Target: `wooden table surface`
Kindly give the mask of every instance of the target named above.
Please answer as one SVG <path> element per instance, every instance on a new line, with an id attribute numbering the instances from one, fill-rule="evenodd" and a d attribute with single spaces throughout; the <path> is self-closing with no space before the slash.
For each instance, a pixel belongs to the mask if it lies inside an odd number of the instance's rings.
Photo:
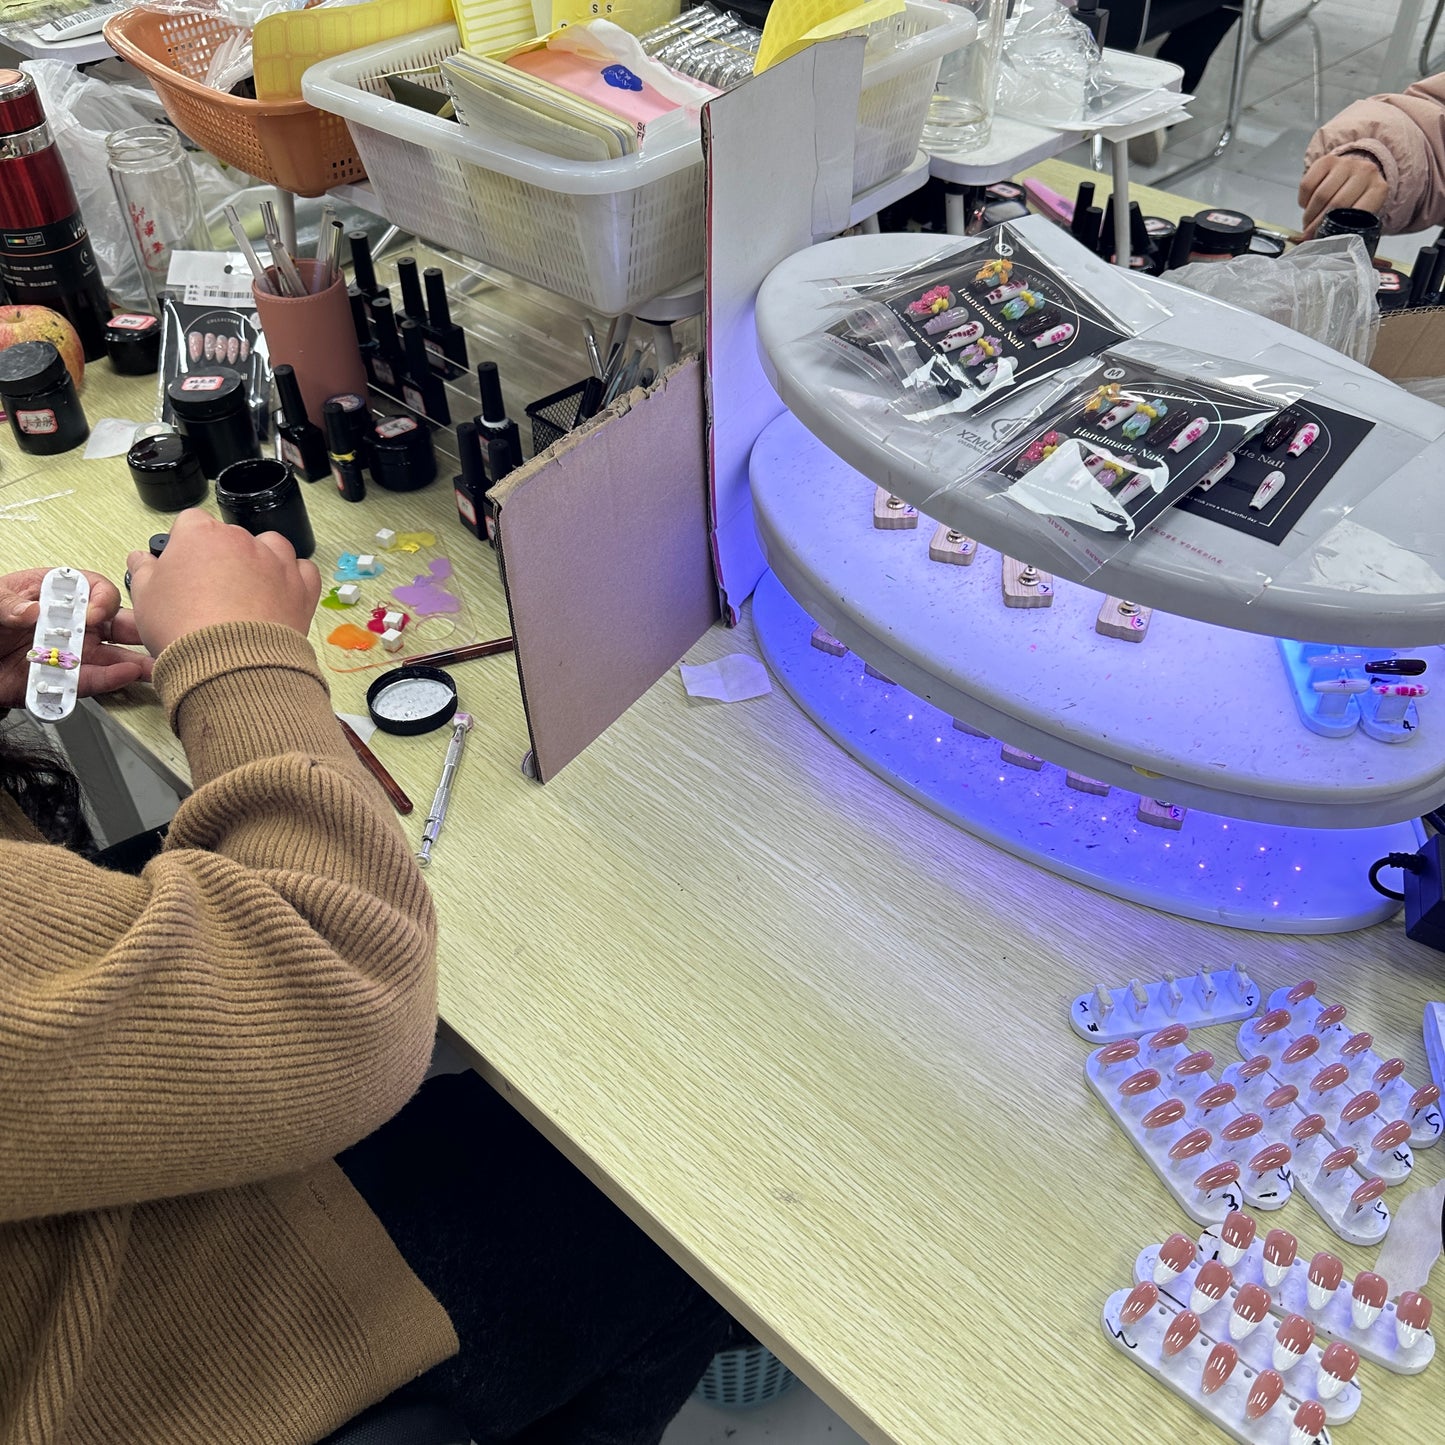
<path id="1" fill-rule="evenodd" d="M 867 1438 L 913 1445 L 1079 1441 L 1127 1445 L 1222 1438 L 1108 1345 L 1099 1324 L 1103 1298 L 1127 1282 L 1137 1249 L 1189 1224 L 1083 1085 L 1084 1046 L 1066 1027 L 1067 1000 L 1097 983 L 1239 962 L 1268 989 L 1310 975 L 1423 1080 L 1422 1003 L 1442 993 L 1440 957 L 1405 940 L 1398 925 L 1326 940 L 1257 936 L 1181 921 L 1081 889 L 991 849 L 908 802 L 831 745 L 781 692 L 738 706 L 688 700 L 672 672 L 551 785 L 539 788 L 518 772 L 526 740 L 512 659 L 505 657 L 458 666 L 464 706 L 477 716 L 429 880 L 441 911 L 441 1015 L 496 1083 Z M 122 575 L 126 551 L 165 524 L 140 506 L 122 460 L 19 459 L 7 429 L 0 443 L 0 506 L 71 487 L 74 494 L 0 515 L 0 570 L 64 562 Z M 324 565 L 383 526 L 431 526 L 448 541 L 484 637 L 506 630 L 494 559 L 454 523 L 449 486 L 346 505 L 325 483 L 307 490 Z M 1404 1380 L 1363 1365 L 1364 1404 L 1345 1441 L 1424 1441 L 1439 1428 L 1439 1369 Z M 416 837 L 442 762 L 443 734 L 411 739 L 378 735 L 374 748 L 419 804 L 407 827 Z M 104 363 L 92 367 L 83 400 L 90 415 L 148 415 L 154 381 L 113 379 Z M 110 703 L 111 716 L 164 760 L 184 766 L 147 688 Z M 1373 1254 L 1341 1246 L 1301 1201 L 1281 1216 L 1309 1251 L 1336 1248 L 1355 1270 Z M 755 650 L 748 617 L 737 631 L 708 633 L 689 660 Z M 338 709 L 361 711 L 364 675 L 332 679 Z M 1439 1179 L 1442 1150 L 1420 1156 L 1420 1182 Z M 1227 1061 L 1230 1031 L 1199 1035 Z"/>

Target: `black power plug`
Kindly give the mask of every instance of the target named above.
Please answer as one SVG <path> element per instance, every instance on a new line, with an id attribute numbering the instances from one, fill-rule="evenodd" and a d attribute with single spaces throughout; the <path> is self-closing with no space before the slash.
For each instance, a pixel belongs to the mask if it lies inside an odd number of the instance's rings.
<path id="1" fill-rule="evenodd" d="M 1402 860 L 1398 864 L 1403 870 L 1403 883 L 1407 937 L 1445 953 L 1445 882 L 1442 878 L 1441 834 L 1431 836 L 1416 854 L 1390 854 L 1390 861 Z"/>

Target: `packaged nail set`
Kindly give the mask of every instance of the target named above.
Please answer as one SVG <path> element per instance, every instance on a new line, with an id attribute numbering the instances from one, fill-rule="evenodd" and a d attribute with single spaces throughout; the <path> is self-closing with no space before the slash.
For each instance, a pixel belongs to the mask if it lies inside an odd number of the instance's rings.
<path id="1" fill-rule="evenodd" d="M 173 421 L 167 389 L 171 382 L 192 372 L 224 366 L 238 373 L 246 381 L 250 410 L 259 436 L 264 442 L 270 431 L 269 403 L 271 375 L 264 338 L 257 325 L 255 309 L 188 303 L 177 291 L 168 290 L 161 293 L 163 336 L 159 383 L 163 420 Z"/>
<path id="2" fill-rule="evenodd" d="M 1209 485 L 1202 483 L 1180 501 L 1179 506 L 1276 545 L 1282 543 L 1332 477 L 1374 428 L 1375 422 L 1325 406 L 1313 398 L 1287 408 L 1232 452 L 1232 465 Z"/>
<path id="3" fill-rule="evenodd" d="M 824 339 L 877 381 L 897 387 L 905 414 L 925 419 L 929 414 L 978 410 L 1012 390 L 1062 370 L 1134 334 L 1134 328 L 1073 285 L 1056 266 L 1042 258 L 1009 224 L 994 228 L 972 246 L 901 273 L 851 280 L 844 318 L 826 331 Z"/>
<path id="4" fill-rule="evenodd" d="M 1127 542 L 1182 497 L 1215 487 L 1231 473 L 1247 440 L 1270 428 L 1313 387 L 1309 381 L 1251 371 L 1229 376 L 1229 364 L 1178 348 L 1142 342 L 1104 352 L 1094 373 L 1045 413 L 1014 433 L 970 480 L 1000 489 L 1010 501 L 1037 513 Z"/>

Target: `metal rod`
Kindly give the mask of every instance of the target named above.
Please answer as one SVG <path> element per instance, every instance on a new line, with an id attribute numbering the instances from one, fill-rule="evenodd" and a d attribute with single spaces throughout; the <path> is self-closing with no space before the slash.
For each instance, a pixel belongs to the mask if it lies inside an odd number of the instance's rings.
<path id="1" fill-rule="evenodd" d="M 459 764 L 466 735 L 473 725 L 473 719 L 469 713 L 458 712 L 453 719 L 453 733 L 447 751 L 440 781 L 425 824 L 420 848 L 416 856 L 420 866 L 425 867 L 430 863 L 432 850 L 438 839 L 447 810 L 452 783 Z"/>

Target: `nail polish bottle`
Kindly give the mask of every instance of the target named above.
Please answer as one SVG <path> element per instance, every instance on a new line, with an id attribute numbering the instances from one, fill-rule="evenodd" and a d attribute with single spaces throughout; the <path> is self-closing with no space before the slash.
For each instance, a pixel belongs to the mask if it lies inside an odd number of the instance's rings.
<path id="1" fill-rule="evenodd" d="M 397 318 L 399 324 L 407 320 L 413 321 L 425 328 L 428 322 L 427 310 L 423 297 L 417 261 L 408 255 L 397 260 L 397 270 L 402 300 L 402 308 Z"/>
<path id="2" fill-rule="evenodd" d="M 513 468 L 522 464 L 523 457 L 517 424 L 507 417 L 496 363 L 484 360 L 476 367 L 481 403 L 481 413 L 476 419 L 479 430 L 484 436 L 506 440 L 510 448 Z"/>
<path id="3" fill-rule="evenodd" d="M 345 501 L 356 502 L 363 500 L 366 492 L 365 479 L 356 451 L 346 413 L 340 402 L 333 399 L 323 404 L 323 418 L 331 471 L 338 491 Z"/>
<path id="4" fill-rule="evenodd" d="M 369 239 L 365 231 L 357 230 L 348 234 L 353 265 L 354 281 L 369 305 L 371 301 L 381 290 L 378 286 L 372 260 Z"/>
<path id="5" fill-rule="evenodd" d="M 455 429 L 461 470 L 454 478 L 454 492 L 459 518 L 463 526 L 480 539 L 487 539 L 484 496 L 488 486 L 475 422 L 464 421 Z"/>
<path id="6" fill-rule="evenodd" d="M 374 363 L 378 349 L 376 340 L 372 337 L 367 298 L 354 283 L 347 290 L 358 347 L 369 384 L 375 385 Z"/>
<path id="7" fill-rule="evenodd" d="M 330 467 L 325 439 L 320 429 L 309 420 L 294 370 L 290 365 L 282 364 L 273 370 L 282 412 L 282 423 L 277 430 L 277 450 L 279 458 L 287 462 L 305 481 L 314 482 L 326 476 Z"/>
<path id="8" fill-rule="evenodd" d="M 469 365 L 464 329 L 451 320 L 444 275 L 440 268 L 432 267 L 423 272 L 428 313 L 428 345 L 435 359 L 437 349 L 452 367 L 464 369 Z M 456 374 L 449 366 L 443 372 L 449 376 Z"/>
<path id="9" fill-rule="evenodd" d="M 405 355 L 405 371 L 402 383 L 402 398 L 406 405 L 439 425 L 451 425 L 451 417 L 442 378 L 432 369 L 426 345 L 424 328 L 420 323 L 409 319 L 401 323 L 400 331 Z"/>
<path id="10" fill-rule="evenodd" d="M 378 349 L 373 365 L 375 385 L 400 399 L 405 366 L 405 358 L 397 328 L 390 297 L 382 295 L 371 299 L 371 316 Z"/>
<path id="11" fill-rule="evenodd" d="M 499 436 L 490 437 L 483 433 L 479 435 L 480 448 L 485 465 L 489 490 L 495 487 L 518 466 L 509 441 Z M 483 513 L 486 539 L 495 550 L 496 542 L 495 508 L 490 499 L 483 497 Z"/>

